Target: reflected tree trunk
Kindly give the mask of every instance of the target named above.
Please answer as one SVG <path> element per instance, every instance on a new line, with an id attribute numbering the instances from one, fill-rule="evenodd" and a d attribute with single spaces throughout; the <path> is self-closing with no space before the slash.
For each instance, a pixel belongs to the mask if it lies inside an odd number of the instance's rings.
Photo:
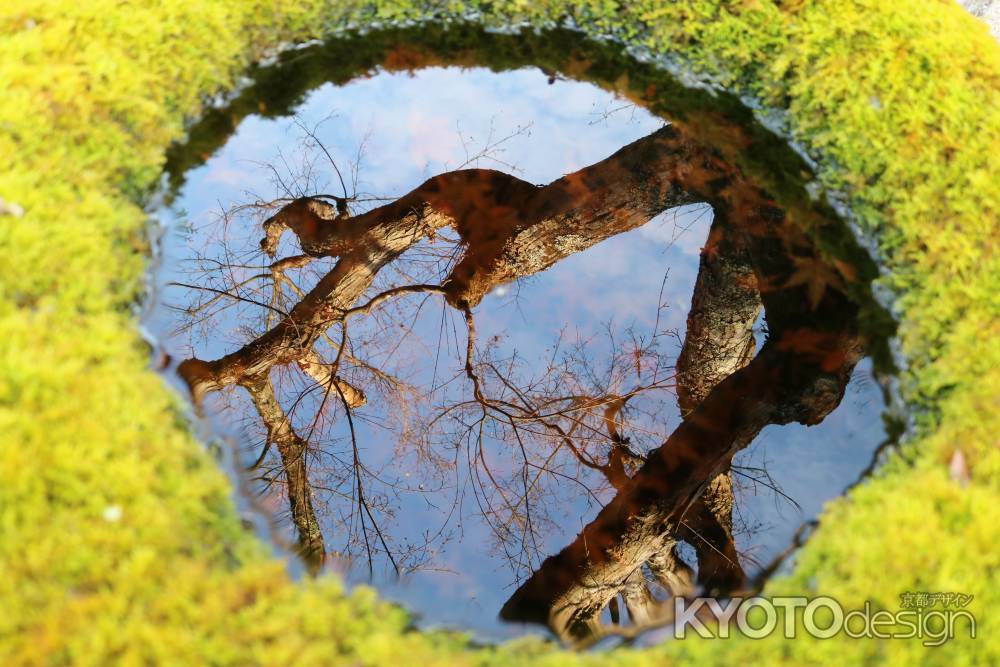
<path id="1" fill-rule="evenodd" d="M 506 620 L 543 623 L 567 641 L 582 641 L 602 634 L 598 616 L 611 600 L 624 592 L 632 597 L 637 575 L 645 565 L 675 595 L 690 587 L 690 572 L 673 550 L 678 539 L 689 539 L 699 550 L 699 579 L 706 588 L 728 591 L 743 580 L 731 533 L 732 485 L 727 474 L 733 455 L 748 445 L 766 425 L 796 422 L 807 425 L 819 423 L 841 400 L 854 365 L 863 357 L 864 345 L 856 327 L 856 309 L 839 290 L 822 288 L 820 303 L 809 297 L 796 269 L 805 261 L 789 250 L 803 252 L 802 239 L 778 219 L 730 228 L 729 218 L 721 217 L 702 259 L 678 375 L 684 420 L 661 447 L 649 453 L 645 464 L 571 544 L 545 562 L 507 601 L 500 614 Z M 764 301 L 770 330 L 768 341 L 752 361 L 752 326 Z"/>
<path id="2" fill-rule="evenodd" d="M 277 448 L 281 461 L 291 517 L 298 536 L 298 551 L 311 572 L 317 572 L 322 565 L 326 553 L 323 536 L 313 505 L 311 487 L 309 483 L 307 467 L 308 442 L 296 433 L 275 395 L 273 385 L 267 376 L 244 380 L 242 385 L 248 392 L 259 415 L 267 430 L 266 444 L 274 444 Z"/>
<path id="3" fill-rule="evenodd" d="M 701 254 L 683 345 L 677 363 L 677 397 L 682 416 L 690 414 L 722 380 L 749 363 L 755 350 L 753 327 L 762 307 L 746 232 L 721 213 L 714 217 L 707 243 Z M 732 473 L 728 469 L 712 480 L 685 516 L 677 532 L 678 538 L 694 546 L 698 556 L 698 582 L 705 593 L 716 596 L 725 594 L 739 587 L 745 578 L 732 536 L 733 488 Z"/>
<path id="4" fill-rule="evenodd" d="M 564 638 L 578 640 L 592 636 L 595 618 L 651 558 L 664 559 L 663 552 L 675 542 L 680 519 L 689 512 L 708 484 L 727 467 L 733 455 L 748 444 L 766 425 L 796 422 L 808 424 L 819 422 L 839 403 L 854 363 L 861 358 L 862 348 L 857 337 L 846 335 L 827 339 L 831 351 L 837 350 L 845 360 L 844 366 L 829 372 L 781 349 L 795 342 L 784 338 L 768 343 L 753 361 L 721 382 L 675 431 L 664 445 L 650 454 L 645 465 L 568 547 L 546 561 L 506 603 L 500 615 L 507 620 L 538 622 L 547 625 Z"/>

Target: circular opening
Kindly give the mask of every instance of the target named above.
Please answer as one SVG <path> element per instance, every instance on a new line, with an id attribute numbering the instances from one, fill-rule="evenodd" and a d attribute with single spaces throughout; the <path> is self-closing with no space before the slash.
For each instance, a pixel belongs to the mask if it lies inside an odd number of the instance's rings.
<path id="1" fill-rule="evenodd" d="M 873 267 L 811 185 L 808 167 L 733 99 L 682 87 L 663 72 L 565 32 L 514 37 L 439 28 L 372 33 L 286 54 L 225 108 L 212 111 L 171 154 L 159 296 L 146 320 L 216 430 L 237 443 L 234 463 L 253 503 L 275 518 L 275 539 L 299 552 L 306 571 L 337 569 L 352 582 L 372 582 L 431 624 L 470 629 L 491 640 L 545 628 L 570 642 L 631 634 L 669 622 L 671 597 L 752 591 L 772 572 L 824 503 L 863 475 L 885 433 L 877 376 L 888 319 L 866 294 Z"/>

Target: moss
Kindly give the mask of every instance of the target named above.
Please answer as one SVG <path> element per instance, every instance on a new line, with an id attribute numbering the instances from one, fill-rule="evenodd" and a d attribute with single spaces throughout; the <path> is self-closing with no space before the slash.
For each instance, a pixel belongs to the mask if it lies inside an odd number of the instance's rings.
<path id="1" fill-rule="evenodd" d="M 113 0 L 11 0 L 0 9 L 0 156 L 0 197 L 24 206 L 24 218 L 0 217 L 0 606 L 0 656 L 5 664 L 141 662 L 238 664 L 637 663 L 692 659 L 837 664 L 859 662 L 981 664 L 1000 661 L 996 609 L 1000 571 L 994 546 L 1000 537 L 1000 345 L 1000 274 L 996 246 L 1000 208 L 1000 50 L 981 25 L 945 0 L 639 0 L 437 2 L 426 5 L 405 0 L 275 3 L 258 0 L 166 0 L 141 10 Z M 915 641 L 795 640 L 672 641 L 658 648 L 599 656 L 567 654 L 533 640 L 477 649 L 459 635 L 411 632 L 405 615 L 362 589 L 346 595 L 334 578 L 294 583 L 262 544 L 242 529 L 224 473 L 177 419 L 178 401 L 149 369 L 132 313 L 144 266 L 142 198 L 158 180 L 166 148 L 213 93 L 231 89 L 248 64 L 283 42 L 325 36 L 350 22 L 456 16 L 475 10 L 487 24 L 572 20 L 594 34 L 611 34 L 685 63 L 686 67 L 787 115 L 789 132 L 817 161 L 825 185 L 846 190 L 859 225 L 877 240 L 900 322 L 903 395 L 916 419 L 918 434 L 873 480 L 830 505 L 791 575 L 770 583 L 767 593 L 813 591 L 853 604 L 869 598 L 892 608 L 903 590 L 957 591 L 975 594 L 979 640 L 955 640 L 929 653 Z M 971 482 L 963 488 L 947 476 L 947 463 L 958 448 L 970 463 Z"/>

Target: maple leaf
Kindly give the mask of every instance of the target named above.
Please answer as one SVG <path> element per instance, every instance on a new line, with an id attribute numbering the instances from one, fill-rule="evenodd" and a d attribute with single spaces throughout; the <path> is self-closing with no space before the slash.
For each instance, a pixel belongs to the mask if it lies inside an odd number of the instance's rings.
<path id="1" fill-rule="evenodd" d="M 827 263 L 815 257 L 804 258 L 792 257 L 796 268 L 784 285 L 786 287 L 793 287 L 801 285 L 806 287 L 811 310 L 816 310 L 827 288 L 843 291 L 842 281 L 838 273 Z"/>

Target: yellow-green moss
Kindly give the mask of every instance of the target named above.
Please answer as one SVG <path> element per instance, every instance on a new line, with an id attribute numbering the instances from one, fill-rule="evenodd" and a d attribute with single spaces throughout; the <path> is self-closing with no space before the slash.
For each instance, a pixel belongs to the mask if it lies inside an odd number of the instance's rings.
<path id="1" fill-rule="evenodd" d="M 166 0 L 141 6 L 115 0 L 7 0 L 0 9 L 0 198 L 23 205 L 25 217 L 0 217 L 0 655 L 1 663 L 331 664 L 651 662 L 675 659 L 841 664 L 858 662 L 1000 664 L 1000 630 L 988 612 L 999 608 L 1000 474 L 1000 272 L 997 256 L 1000 187 L 1000 50 L 982 26 L 947 0 L 714 0 L 419 2 L 400 0 L 277 3 L 264 0 Z M 788 114 L 791 134 L 817 158 L 826 184 L 847 190 L 860 225 L 879 240 L 888 274 L 884 282 L 899 294 L 900 340 L 909 365 L 902 376 L 905 397 L 917 420 L 920 434 L 876 478 L 830 506 L 792 575 L 770 583 L 768 592 L 814 592 L 839 597 L 850 606 L 868 598 L 893 608 L 903 590 L 958 591 L 975 594 L 980 639 L 954 641 L 930 652 L 911 640 L 674 641 L 656 649 L 578 656 L 530 641 L 496 648 L 470 648 L 460 636 L 409 632 L 405 615 L 363 590 L 345 596 L 336 580 L 292 582 L 264 546 L 240 527 L 227 479 L 188 431 L 175 399 L 147 366 L 132 310 L 146 260 L 141 199 L 158 178 L 165 149 L 210 94 L 230 88 L 246 64 L 284 41 L 321 37 L 351 22 L 459 15 L 472 8 L 490 23 L 554 21 L 570 15 L 582 27 L 680 57 L 693 70 Z M 970 462 L 972 482 L 963 488 L 949 478 L 946 465 L 957 448 Z M 122 508 L 120 520 L 105 520 L 108 507 Z"/>

